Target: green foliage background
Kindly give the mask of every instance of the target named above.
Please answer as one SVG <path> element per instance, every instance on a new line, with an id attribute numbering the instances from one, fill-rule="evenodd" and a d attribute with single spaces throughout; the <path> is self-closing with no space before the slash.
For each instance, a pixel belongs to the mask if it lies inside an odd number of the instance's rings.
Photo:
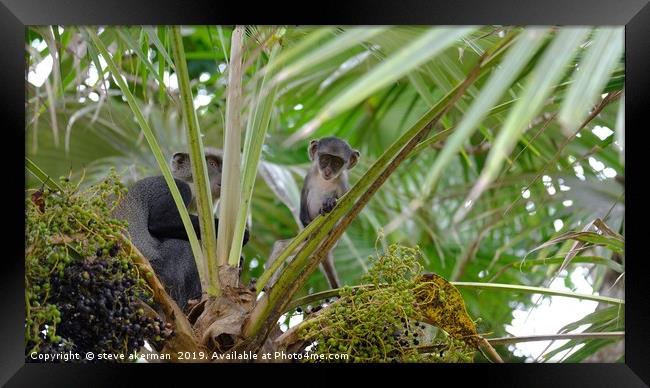
<path id="1" fill-rule="evenodd" d="M 603 219 L 610 228 L 624 236 L 624 74 L 621 29 L 601 28 L 585 29 L 574 46 L 560 46 L 569 28 L 530 29 L 496 26 L 476 27 L 437 51 L 414 51 L 420 63 L 402 53 L 427 34 L 436 37 L 428 48 L 457 32 L 452 29 L 407 26 L 378 28 L 370 34 L 367 28 L 248 26 L 245 35 L 244 121 L 255 103 L 258 82 L 267 69 L 272 45 L 280 45 L 278 70 L 285 78 L 279 85 L 263 150 L 262 161 L 251 204 L 251 239 L 244 251 L 247 261 L 245 279 L 259 277 L 274 241 L 296 235 L 299 192 L 308 163 L 306 148 L 310 139 L 328 135 L 341 136 L 362 153 L 361 162 L 349 174 L 354 184 L 380 154 L 438 100 L 466 78 L 484 53 L 513 38 L 500 64 L 478 79 L 432 131 L 434 139 L 399 167 L 346 232 L 334 252 L 338 272 L 343 284 L 358 284 L 379 244 L 399 243 L 422 248 L 424 269 L 454 281 L 503 283 L 530 286 L 547 286 L 576 240 L 561 240 L 528 254 L 536 248 L 570 230 L 579 231 L 596 218 Z M 161 172 L 126 101 L 84 31 L 72 26 L 45 26 L 26 29 L 25 56 L 30 72 L 49 56 L 54 69 L 39 87 L 27 81 L 27 155 L 52 177 L 71 174 L 75 180 L 84 175 L 83 186 L 97 182 L 115 165 L 126 184 Z M 187 147 L 167 27 L 95 27 L 129 85 L 167 157 Z M 206 145 L 222 147 L 223 139 L 231 28 L 216 26 L 194 26 L 181 28 L 197 115 Z M 514 309 L 532 307 L 530 293 L 462 289 L 470 316 L 481 319 L 478 332 L 504 337 Z M 567 287 L 571 288 L 570 274 L 577 265 L 589 266 L 594 291 L 622 298 L 624 256 L 606 244 L 588 244 L 581 248 L 566 274 Z M 450 159 L 436 179 L 431 170 L 451 141 L 450 136 L 469 115 L 481 117 L 462 141 L 460 150 L 449 148 Z M 512 77 L 486 86 L 502 67 L 510 70 L 507 56 L 525 36 L 535 42 L 518 48 L 531 56 Z M 609 309 L 595 318 L 575 316 L 575 320 L 586 319 L 595 331 L 621 330 L 620 309 Z M 459 220 L 456 213 L 466 205 L 481 176 L 487 172 L 495 176 L 474 200 L 468 214 Z M 363 77 L 375 76 L 378 83 L 381 65 L 391 74 L 403 74 L 376 89 L 373 84 L 355 85 Z M 345 104 L 306 137 L 298 138 L 299 131 L 336 105 Z M 583 361 L 612 341 L 595 340 L 570 360 Z M 326 289 L 326 281 L 320 273 L 314 273 L 300 295 Z M 615 132 L 604 140 L 591 131 L 599 125 Z M 563 55 L 567 57 L 552 80 L 549 67 Z M 602 110 L 582 126 L 592 108 L 603 100 Z M 504 140 L 513 144 L 492 156 L 491 151 Z M 503 347 L 496 348 L 507 359 L 518 359 Z M 41 182 L 29 175 L 28 187 L 39 187 Z M 528 96 L 544 96 L 536 107 Z M 536 264 L 519 268 L 523 258 Z M 531 104 L 516 108 L 521 100 Z M 557 219 L 564 226 L 556 231 Z M 548 87 L 534 94 L 546 82 Z"/>

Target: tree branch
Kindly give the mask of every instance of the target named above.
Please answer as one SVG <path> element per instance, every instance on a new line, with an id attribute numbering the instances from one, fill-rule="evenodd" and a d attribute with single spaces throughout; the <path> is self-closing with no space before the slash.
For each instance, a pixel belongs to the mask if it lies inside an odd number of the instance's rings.
<path id="1" fill-rule="evenodd" d="M 173 299 L 168 295 L 149 262 L 127 238 L 123 237 L 122 242 L 123 246 L 128 247 L 130 253 L 134 259 L 134 264 L 137 266 L 140 273 L 152 290 L 154 300 L 158 303 L 166 321 L 172 323 L 174 332 L 172 338 L 167 339 L 162 352 L 171 355 L 172 359 L 177 359 L 177 351 L 187 351 L 192 352 L 201 350 L 195 337 L 192 326 L 183 312 Z"/>

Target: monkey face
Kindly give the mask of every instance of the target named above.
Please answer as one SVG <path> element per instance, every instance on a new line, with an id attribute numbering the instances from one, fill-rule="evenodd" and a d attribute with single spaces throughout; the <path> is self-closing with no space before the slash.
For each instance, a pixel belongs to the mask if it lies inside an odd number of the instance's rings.
<path id="1" fill-rule="evenodd" d="M 322 177 L 326 180 L 338 177 L 340 174 L 344 165 L 344 161 L 341 157 L 334 155 L 324 153 L 322 154 L 318 153 L 318 162 Z"/>
<path id="2" fill-rule="evenodd" d="M 206 155 L 206 159 L 208 170 L 210 182 L 211 190 L 214 198 L 219 198 L 220 196 L 221 181 L 222 171 L 222 160 L 220 157 L 212 155 Z"/>
<path id="3" fill-rule="evenodd" d="M 315 161 L 321 176 L 326 180 L 330 180 L 334 178 L 338 178 L 344 169 L 351 169 L 357 164 L 360 154 L 357 150 L 353 150 L 345 141 L 336 137 L 328 137 L 318 140 L 311 140 L 308 150 L 309 159 Z"/>
<path id="4" fill-rule="evenodd" d="M 222 159 L 219 153 L 215 150 L 210 148 L 206 148 L 206 163 L 207 165 L 211 191 L 214 198 L 219 198 L 220 195 L 222 168 Z M 188 153 L 184 153 L 178 152 L 173 155 L 170 164 L 172 175 L 176 178 L 189 183 L 193 182 L 190 157 Z"/>
<path id="5" fill-rule="evenodd" d="M 182 180 L 186 182 L 192 182 L 192 177 L 190 161 L 189 155 L 186 153 L 176 152 L 172 157 L 170 164 L 172 175 L 176 178 Z"/>

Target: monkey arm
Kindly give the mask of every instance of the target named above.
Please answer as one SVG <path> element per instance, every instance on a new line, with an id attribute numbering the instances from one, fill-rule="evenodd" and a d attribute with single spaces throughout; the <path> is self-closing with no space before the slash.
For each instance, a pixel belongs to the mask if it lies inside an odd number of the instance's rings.
<path id="1" fill-rule="evenodd" d="M 338 199 L 342 196 L 348 191 L 349 187 L 347 183 L 347 178 L 342 178 L 336 188 L 336 191 L 334 192 L 328 197 L 323 201 L 321 209 L 319 211 L 320 214 L 323 215 L 332 211 L 336 205 Z"/>
<path id="2" fill-rule="evenodd" d="M 156 211 L 153 217 L 154 220 L 152 225 L 152 216 L 150 213 L 150 218 L 149 231 L 151 235 L 159 239 L 180 239 L 188 241 L 188 237 L 177 208 L 175 207 L 166 213 Z M 190 214 L 190 218 L 196 234 L 199 239 L 201 238 L 199 220 L 196 215 Z M 242 246 L 246 245 L 251 235 L 246 227 L 243 238 Z M 218 231 L 218 219 L 215 217 L 215 232 Z"/>
<path id="3" fill-rule="evenodd" d="M 189 240 L 178 209 L 168 188 L 163 178 L 157 182 L 159 195 L 150 200 L 148 226 L 149 231 L 151 235 L 159 239 L 176 239 Z M 188 184 L 182 181 L 175 179 L 185 206 L 189 204 L 192 198 L 191 190 Z M 190 220 L 197 236 L 200 240 L 200 224 L 198 216 L 190 214 Z M 250 235 L 248 229 L 245 229 L 242 246 L 248 242 Z M 215 232 L 218 232 L 218 224 L 219 220 L 215 217 Z"/>
<path id="4" fill-rule="evenodd" d="M 330 194 L 323 202 L 320 210 L 320 214 L 323 214 L 331 212 L 337 204 L 337 200 L 348 191 L 347 177 L 344 176 L 340 178 L 335 191 Z"/>
<path id="5" fill-rule="evenodd" d="M 309 218 L 307 205 L 305 203 L 301 203 L 300 214 L 300 220 L 304 228 L 305 227 L 310 223 L 310 218 Z"/>
<path id="6" fill-rule="evenodd" d="M 307 189 L 306 191 L 307 183 L 307 179 L 306 179 L 303 187 L 301 192 L 300 213 L 300 220 L 303 226 L 304 227 L 305 227 L 309 224 L 311 220 L 309 215 L 307 199 Z"/>
<path id="7" fill-rule="evenodd" d="M 162 211 L 156 211 L 155 214 L 150 214 L 149 221 L 149 231 L 152 236 L 161 239 L 182 239 L 187 241 L 188 237 L 183 223 L 177 208 L 171 209 L 166 213 Z M 190 218 L 196 234 L 200 239 L 200 231 L 199 220 L 197 216 L 190 214 Z M 215 219 L 215 225 L 217 222 Z"/>
<path id="8" fill-rule="evenodd" d="M 338 186 L 336 192 L 336 197 L 337 199 L 344 195 L 349 189 L 349 185 L 347 182 L 347 176 L 344 180 L 343 178 L 342 180 Z"/>
<path id="9" fill-rule="evenodd" d="M 160 198 L 152 204 L 151 210 L 150 208 L 148 225 L 150 234 L 159 239 L 177 239 L 188 240 L 187 233 L 178 209 L 170 194 L 167 198 Z M 189 216 L 196 234 L 200 240 L 200 224 L 198 216 L 191 214 Z M 218 219 L 215 217 L 215 233 L 218 229 Z M 249 235 L 245 234 L 245 241 Z"/>
<path id="10" fill-rule="evenodd" d="M 151 196 L 149 203 L 149 213 L 148 224 L 149 232 L 155 237 L 160 239 L 167 238 L 182 239 L 187 240 L 188 238 L 180 214 L 167 185 L 162 178 L 157 181 L 158 189 L 154 191 L 159 195 Z M 178 188 L 184 203 L 186 207 L 191 200 L 192 195 L 189 185 L 177 179 L 175 179 Z M 194 215 L 190 215 L 191 221 L 196 233 L 199 234 L 200 230 L 198 217 Z"/>

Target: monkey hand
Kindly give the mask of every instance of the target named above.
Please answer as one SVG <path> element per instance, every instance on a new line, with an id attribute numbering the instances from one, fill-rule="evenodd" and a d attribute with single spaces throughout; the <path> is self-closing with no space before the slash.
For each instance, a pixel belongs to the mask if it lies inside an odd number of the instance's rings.
<path id="1" fill-rule="evenodd" d="M 337 200 L 335 197 L 331 197 L 329 198 L 328 198 L 324 201 L 320 210 L 320 214 L 323 215 L 332 211 L 335 206 L 336 206 Z"/>

